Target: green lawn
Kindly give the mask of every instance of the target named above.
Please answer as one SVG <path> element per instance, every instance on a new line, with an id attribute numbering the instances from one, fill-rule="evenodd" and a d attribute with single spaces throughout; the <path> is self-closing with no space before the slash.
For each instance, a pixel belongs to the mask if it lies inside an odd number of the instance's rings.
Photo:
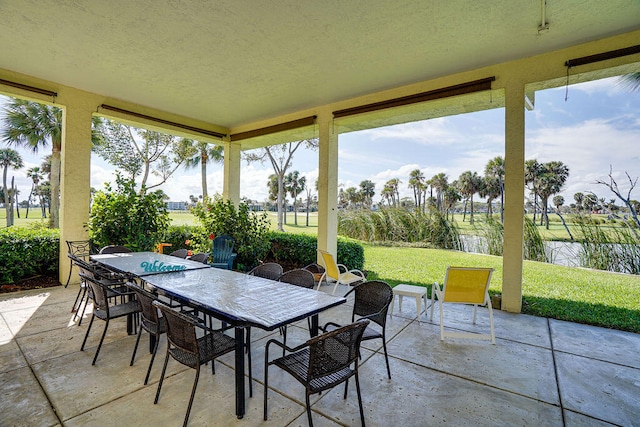
<path id="1" fill-rule="evenodd" d="M 523 276 L 523 312 L 534 315 L 636 332 L 640 332 L 640 276 L 628 275 L 528 261 L 524 261 Z M 369 273 L 369 278 L 384 280 L 393 286 L 399 283 L 404 283 L 428 287 L 434 282 L 442 283 L 447 266 L 491 267 L 495 269 L 490 288 L 491 294 L 502 293 L 502 258 L 493 256 L 452 251 L 420 248 L 392 247 L 363 244 L 365 251 L 365 268 Z"/>
<path id="2" fill-rule="evenodd" d="M 14 226 L 23 227 L 29 227 L 29 226 L 42 223 L 48 226 L 48 219 L 42 219 L 41 216 L 40 208 L 30 208 L 29 213 L 29 217 L 25 219 L 26 209 L 20 209 L 20 219 L 14 212 Z M 6 211 L 4 208 L 0 208 L 0 228 L 6 228 Z"/>

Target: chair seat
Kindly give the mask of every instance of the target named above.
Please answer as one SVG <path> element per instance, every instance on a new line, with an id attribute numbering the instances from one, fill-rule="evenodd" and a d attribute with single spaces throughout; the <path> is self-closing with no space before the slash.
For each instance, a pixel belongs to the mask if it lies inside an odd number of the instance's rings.
<path id="1" fill-rule="evenodd" d="M 137 301 L 130 301 L 128 302 L 112 306 L 109 309 L 109 319 L 112 319 L 121 317 L 136 313 L 140 311 Z M 94 315 L 102 320 L 107 320 L 107 315 L 106 311 L 99 309 L 94 309 Z"/>
<path id="2" fill-rule="evenodd" d="M 383 334 L 368 326 L 366 327 L 363 333 L 362 340 L 367 340 L 374 339 L 383 338 Z M 340 328 L 341 327 L 334 324 L 327 324 L 325 328 L 324 327 L 324 332 L 329 332 Z"/>
<path id="3" fill-rule="evenodd" d="M 339 281 L 340 283 L 349 285 L 356 282 L 364 281 L 363 277 L 360 276 L 351 272 L 344 272 L 346 273 L 341 273 L 339 277 Z"/>
<path id="4" fill-rule="evenodd" d="M 191 368 L 195 368 L 199 365 L 206 363 L 224 354 L 234 351 L 235 347 L 235 339 L 218 331 L 213 331 L 196 340 L 200 354 L 200 360 L 198 360 L 195 353 L 188 352 L 178 347 L 173 347 L 169 349 L 169 353 L 179 362 Z"/>
<path id="5" fill-rule="evenodd" d="M 306 348 L 297 352 L 289 354 L 273 361 L 273 364 L 288 372 L 301 382 L 305 384 L 308 380 L 308 373 L 310 353 L 310 349 Z M 354 370 L 348 367 L 335 372 L 331 372 L 324 376 L 312 379 L 310 383 L 310 392 L 315 393 L 334 387 L 353 375 Z"/>

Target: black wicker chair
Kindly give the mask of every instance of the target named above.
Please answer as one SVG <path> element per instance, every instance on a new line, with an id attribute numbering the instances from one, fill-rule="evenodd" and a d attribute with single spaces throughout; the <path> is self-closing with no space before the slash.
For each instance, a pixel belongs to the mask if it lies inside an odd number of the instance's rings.
<path id="1" fill-rule="evenodd" d="M 267 403 L 268 383 L 268 366 L 274 365 L 284 370 L 305 386 L 305 400 L 309 426 L 313 426 L 309 396 L 330 389 L 345 381 L 344 397 L 346 400 L 348 389 L 348 380 L 354 375 L 362 425 L 365 425 L 358 373 L 358 358 L 361 339 L 369 321 L 362 320 L 311 339 L 305 343 L 294 348 L 290 348 L 276 340 L 269 340 L 266 345 L 265 356 L 264 407 L 264 418 L 266 422 L 268 415 Z M 269 347 L 273 344 L 279 346 L 291 353 L 269 362 Z"/>
<path id="2" fill-rule="evenodd" d="M 315 285 L 314 275 L 309 271 L 305 269 L 296 269 L 285 272 L 281 275 L 279 279 L 280 282 L 291 284 L 293 285 L 310 289 L 313 289 Z M 287 334 L 287 325 L 281 327 L 280 330 L 283 336 L 283 344 L 287 345 L 286 344 Z M 309 330 L 311 330 L 310 320 L 307 318 Z"/>
<path id="3" fill-rule="evenodd" d="M 188 250 L 186 249 L 179 249 L 177 250 L 172 252 L 168 255 L 184 259 L 187 258 L 188 254 Z"/>
<path id="4" fill-rule="evenodd" d="M 133 366 L 142 331 L 143 329 L 149 333 L 153 337 L 154 345 L 151 357 L 145 379 L 143 384 L 147 385 L 157 351 L 159 341 L 162 334 L 166 333 L 166 324 L 164 317 L 158 316 L 158 309 L 153 305 L 153 301 L 158 300 L 155 295 L 130 282 L 126 285 L 136 294 L 136 298 L 139 304 L 141 313 L 141 320 L 134 349 L 131 357 L 130 366 Z"/>
<path id="5" fill-rule="evenodd" d="M 88 276 L 98 281 L 102 284 L 108 287 L 107 293 L 109 298 L 117 297 L 122 293 L 127 293 L 128 291 L 125 285 L 125 278 L 113 274 L 113 273 L 74 255 L 69 255 L 73 265 L 79 269 L 80 283 L 78 292 L 72 308 L 71 312 L 75 313 L 73 320 L 79 319 L 78 325 L 81 325 L 88 300 L 93 297 L 89 291 L 89 287 L 84 277 Z M 82 306 L 82 311 L 79 310 Z"/>
<path id="6" fill-rule="evenodd" d="M 94 304 L 93 311 L 90 323 L 81 347 L 81 351 L 83 351 L 92 326 L 93 322 L 96 317 L 106 322 L 101 338 L 91 365 L 95 365 L 99 353 L 103 342 L 106 335 L 110 320 L 135 314 L 141 311 L 137 301 L 133 300 L 117 303 L 113 296 L 120 296 L 124 298 L 134 294 L 121 293 L 101 283 L 93 277 L 81 274 L 81 278 L 90 286 Z"/>
<path id="7" fill-rule="evenodd" d="M 270 262 L 268 263 L 260 264 L 246 274 L 273 280 L 278 280 L 283 273 L 283 269 L 281 265 L 277 263 Z"/>
<path id="8" fill-rule="evenodd" d="M 211 361 L 213 374 L 215 374 L 214 360 L 218 357 L 233 351 L 235 347 L 235 339 L 224 334 L 222 330 L 213 330 L 200 323 L 198 319 L 177 311 L 155 300 L 152 305 L 160 309 L 167 324 L 167 351 L 154 403 L 158 402 L 168 362 L 170 356 L 182 364 L 196 370 L 195 378 L 183 426 L 187 425 L 200 373 L 200 366 Z M 252 395 L 251 376 L 251 366 L 249 362 L 249 373 L 250 395 Z M 196 332 L 196 328 L 204 330 L 204 335 L 198 338 Z"/>
<path id="9" fill-rule="evenodd" d="M 386 365 L 389 379 L 391 378 L 389 363 L 386 345 L 386 322 L 388 309 L 393 300 L 393 292 L 391 287 L 386 283 L 382 281 L 370 281 L 357 285 L 346 294 L 345 297 L 355 291 L 354 307 L 352 314 L 352 322 L 358 316 L 369 320 L 380 326 L 381 331 L 374 330 L 370 326 L 366 329 L 363 335 L 363 340 L 382 339 L 383 346 Z M 335 323 L 329 322 L 321 329 L 324 331 L 329 331 L 341 326 Z"/>
<path id="10" fill-rule="evenodd" d="M 99 253 L 102 254 L 125 253 L 129 253 L 133 251 L 130 249 L 120 245 L 109 245 L 102 248 Z"/>
<path id="11" fill-rule="evenodd" d="M 74 257 L 82 259 L 88 262 L 90 254 L 96 254 L 97 252 L 95 248 L 90 240 L 86 240 L 68 241 L 67 239 L 66 243 L 68 247 L 68 255 L 70 262 L 70 266 L 69 275 L 66 283 L 65 288 L 69 285 L 72 274 L 74 263 Z"/>
<path id="12" fill-rule="evenodd" d="M 206 264 L 208 264 L 209 255 L 211 255 L 208 253 L 199 253 L 192 255 L 189 259 L 196 262 L 200 262 Z"/>

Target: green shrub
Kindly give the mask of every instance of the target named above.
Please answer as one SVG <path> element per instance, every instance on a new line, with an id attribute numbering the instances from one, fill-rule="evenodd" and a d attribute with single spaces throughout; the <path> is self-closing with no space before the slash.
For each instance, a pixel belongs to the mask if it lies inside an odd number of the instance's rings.
<path id="1" fill-rule="evenodd" d="M 170 221 L 164 198 L 164 193 L 160 190 L 154 192 L 138 194 L 135 189 L 135 181 L 123 178 L 118 175 L 116 179 L 116 189 L 112 189 L 110 184 L 105 184 L 105 191 L 100 191 L 95 194 L 89 220 L 87 224 L 90 237 L 97 246 L 116 245 L 123 245 L 134 251 L 152 251 L 161 242 L 165 232 L 168 228 Z"/>
<path id="2" fill-rule="evenodd" d="M 205 231 L 211 237 L 226 234 L 231 236 L 235 242 L 234 250 L 238 255 L 235 260 L 237 269 L 247 271 L 257 265 L 259 260 L 263 260 L 269 249 L 269 241 L 266 236 L 270 223 L 266 212 L 258 213 L 251 211 L 248 204 L 243 202 L 237 207 L 229 200 L 223 200 L 221 196 L 217 195 L 212 198 L 208 198 L 196 204 L 192 211 L 194 215 L 202 225 Z"/>
<path id="3" fill-rule="evenodd" d="M 55 273 L 58 269 L 59 239 L 59 231 L 55 229 L 40 228 L 31 230 L 23 228 L 12 227 L 0 230 L 0 284 L 14 283 L 23 278 L 35 275 Z"/>
<path id="4" fill-rule="evenodd" d="M 173 245 L 165 250 L 165 253 L 169 253 L 179 249 L 185 249 L 192 250 L 194 253 L 199 252 L 211 252 L 211 242 L 208 238 L 208 234 L 201 226 L 180 225 L 176 226 L 170 226 L 164 234 L 163 243 L 168 243 Z"/>
<path id="5" fill-rule="evenodd" d="M 312 263 L 315 263 L 317 259 L 317 237 L 311 235 L 287 233 L 272 231 L 267 236 L 271 244 L 271 248 L 269 254 L 270 260 L 289 266 L 294 266 L 300 268 Z M 344 265 L 350 269 L 363 269 L 364 263 L 364 250 L 361 244 L 356 241 L 338 236 L 337 247 L 337 262 Z"/>
<path id="6" fill-rule="evenodd" d="M 344 265 L 349 269 L 356 269 L 363 270 L 364 266 L 364 249 L 362 245 L 353 240 L 339 237 L 337 243 L 337 262 Z"/>

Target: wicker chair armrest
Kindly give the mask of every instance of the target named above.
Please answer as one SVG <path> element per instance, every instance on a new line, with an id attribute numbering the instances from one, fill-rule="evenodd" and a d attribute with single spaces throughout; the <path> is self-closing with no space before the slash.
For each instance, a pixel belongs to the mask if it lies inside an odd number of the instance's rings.
<path id="1" fill-rule="evenodd" d="M 327 332 L 327 328 L 328 326 L 332 326 L 338 328 L 344 326 L 333 322 L 327 322 L 324 326 L 320 326 L 319 329 L 325 333 Z"/>
<path id="2" fill-rule="evenodd" d="M 298 351 L 304 348 L 308 347 L 308 342 L 293 348 L 286 345 L 275 339 L 271 339 L 266 343 L 265 348 L 265 363 L 268 363 L 269 359 L 268 354 L 269 356 L 269 347 L 271 344 L 275 344 L 277 346 L 282 348 L 291 353 Z"/>
<path id="3" fill-rule="evenodd" d="M 345 298 L 350 294 L 355 291 L 358 287 L 364 284 L 366 282 L 361 282 L 363 283 L 359 283 L 354 286 L 352 286 L 350 290 L 344 295 Z M 364 280 L 364 277 L 363 278 Z"/>
<path id="4" fill-rule="evenodd" d="M 353 325 L 354 324 L 348 325 L 340 325 L 330 322 L 328 322 L 324 327 L 329 325 L 333 325 L 338 327 L 338 329 L 327 332 L 312 338 L 308 340 L 302 345 L 297 348 L 303 348 L 314 344 L 319 341 L 325 340 L 330 337 L 341 333 L 340 328 Z M 369 320 L 362 318 L 364 319 L 359 319 L 355 322 L 365 322 L 367 326 L 370 323 Z"/>

